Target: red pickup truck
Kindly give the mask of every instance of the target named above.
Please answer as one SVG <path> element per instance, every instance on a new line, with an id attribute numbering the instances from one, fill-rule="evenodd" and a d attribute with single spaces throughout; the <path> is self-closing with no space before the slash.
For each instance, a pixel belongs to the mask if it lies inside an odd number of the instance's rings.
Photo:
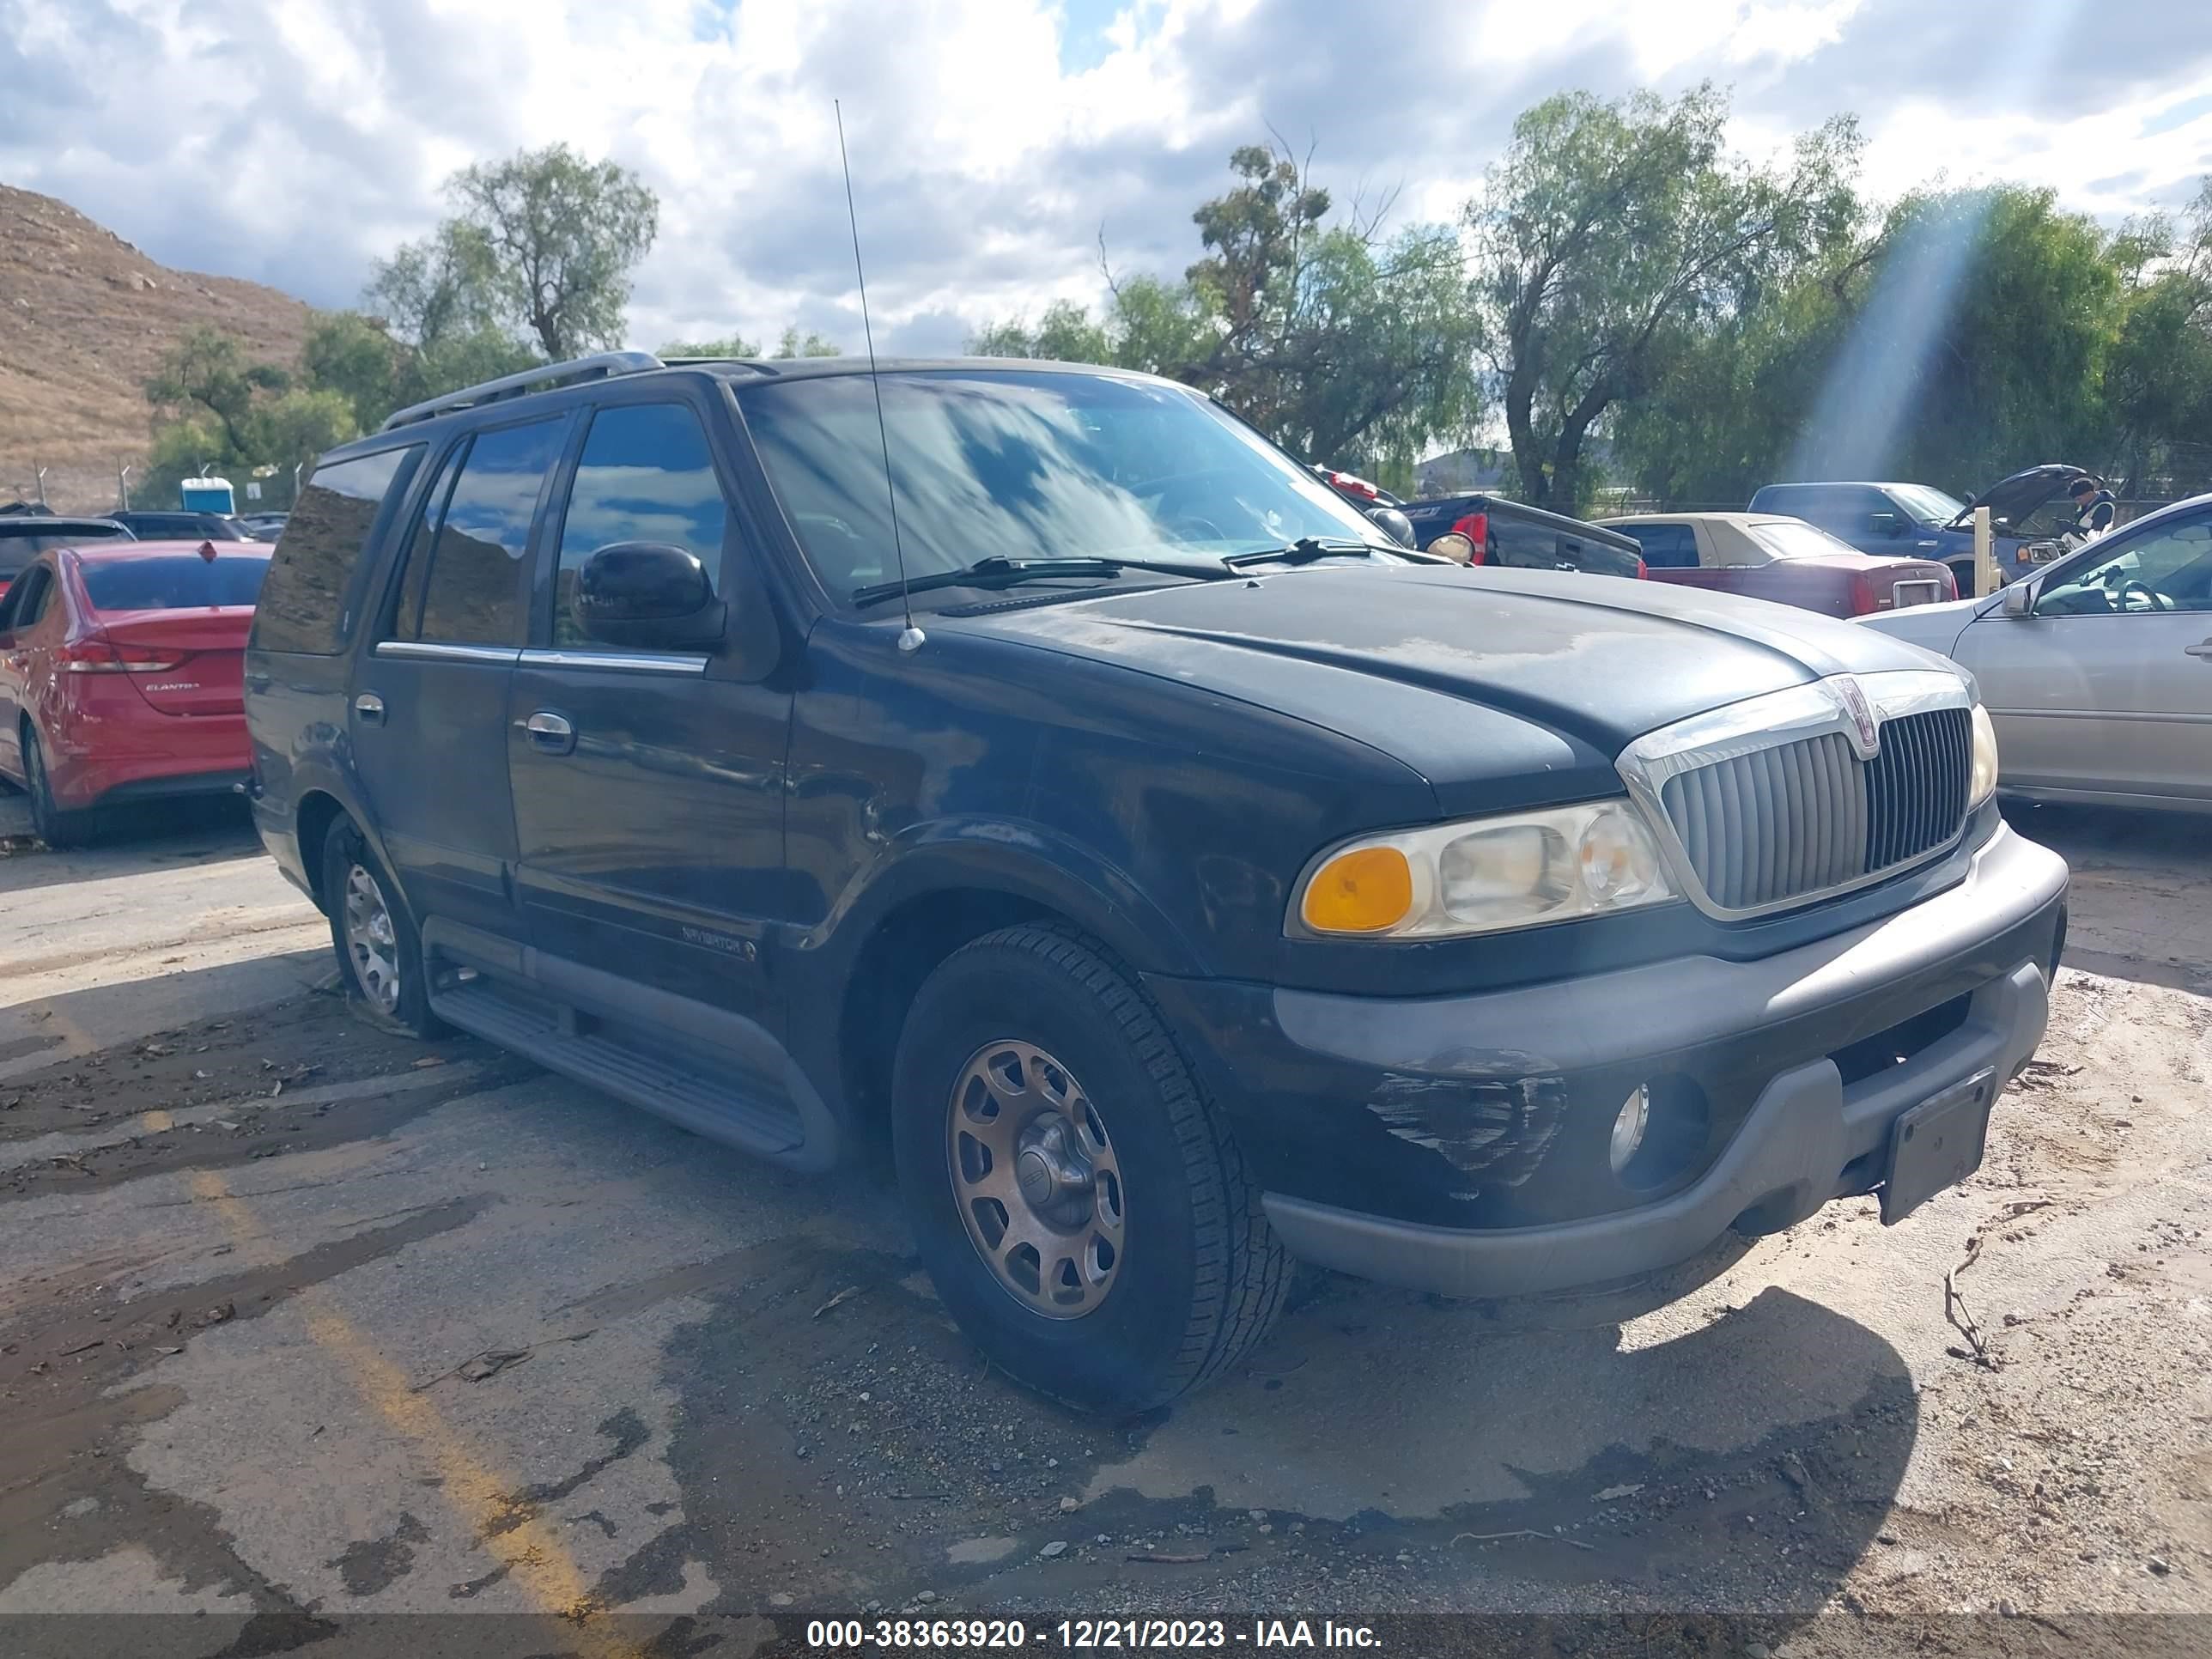
<path id="1" fill-rule="evenodd" d="M 1845 618 L 1958 597 L 1950 569 L 1936 561 L 1867 555 L 1800 519 L 1744 512 L 1638 515 L 1599 521 L 1639 544 L 1650 580 L 1747 595 Z"/>

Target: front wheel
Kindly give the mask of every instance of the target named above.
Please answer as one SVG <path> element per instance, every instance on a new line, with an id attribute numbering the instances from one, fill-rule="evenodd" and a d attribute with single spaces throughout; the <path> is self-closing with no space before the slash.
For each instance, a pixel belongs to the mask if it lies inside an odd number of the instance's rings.
<path id="1" fill-rule="evenodd" d="M 894 1138 L 899 1176 L 928 1271 L 950 1311 L 994 1364 L 1038 1390 L 1089 1409 L 1129 1412 L 1150 1409 L 1220 1375 L 1263 1336 L 1281 1309 L 1292 1267 L 1266 1222 L 1235 1144 L 1148 1000 L 1100 946 L 1060 927 L 1024 925 L 988 935 L 957 951 L 926 982 L 908 1014 L 896 1061 Z"/>
<path id="2" fill-rule="evenodd" d="M 344 990 L 373 1023 L 395 1033 L 425 1039 L 446 1029 L 428 1007 L 426 974 L 419 938 L 393 884 L 351 819 L 341 816 L 331 824 L 324 843 L 322 890 Z"/>

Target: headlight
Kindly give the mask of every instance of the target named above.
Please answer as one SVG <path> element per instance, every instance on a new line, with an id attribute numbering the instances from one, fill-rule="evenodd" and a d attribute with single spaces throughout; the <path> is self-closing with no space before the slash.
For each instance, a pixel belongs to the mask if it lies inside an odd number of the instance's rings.
<path id="1" fill-rule="evenodd" d="M 1626 800 L 1612 800 L 1368 836 L 1337 848 L 1319 860 L 1298 889 L 1292 931 L 1319 936 L 1401 939 L 1462 936 L 1547 923 L 1664 902 L 1679 896 L 1644 821 Z"/>
<path id="2" fill-rule="evenodd" d="M 1990 798 L 1996 787 L 1999 770 L 1998 748 L 1993 726 L 1984 707 L 1977 701 L 1971 710 L 1972 748 L 1972 765 L 1969 809 L 1978 807 Z"/>

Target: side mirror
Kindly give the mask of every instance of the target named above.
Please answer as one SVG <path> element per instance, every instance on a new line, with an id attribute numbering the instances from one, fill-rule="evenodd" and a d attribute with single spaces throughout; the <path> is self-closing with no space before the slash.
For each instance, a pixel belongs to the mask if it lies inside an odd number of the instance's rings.
<path id="1" fill-rule="evenodd" d="M 2026 582 L 2016 582 L 2003 588 L 2000 608 L 2001 612 L 2007 619 L 2022 619 L 2032 616 L 2034 597 L 2032 586 Z"/>
<path id="2" fill-rule="evenodd" d="M 714 598 L 711 580 L 702 562 L 687 550 L 670 544 L 631 542 L 606 544 L 592 554 L 579 571 L 571 603 L 577 623 L 591 638 L 620 647 L 671 649 L 706 649 L 720 642 L 725 630 L 727 607 Z"/>
<path id="3" fill-rule="evenodd" d="M 1410 521 L 1399 508 L 1379 505 L 1365 508 L 1366 516 L 1399 544 L 1408 547 L 1415 545 L 1415 534 Z"/>
<path id="4" fill-rule="evenodd" d="M 1441 556 L 1462 564 L 1472 564 L 1475 552 L 1474 542 L 1465 534 L 1455 532 L 1440 536 L 1431 540 L 1424 550 L 1431 554 Z"/>
<path id="5" fill-rule="evenodd" d="M 1899 514 L 1888 512 L 1875 512 L 1869 516 L 1869 529 L 1871 533 L 1886 536 L 1894 538 L 1901 536 L 1904 530 L 1904 521 Z"/>

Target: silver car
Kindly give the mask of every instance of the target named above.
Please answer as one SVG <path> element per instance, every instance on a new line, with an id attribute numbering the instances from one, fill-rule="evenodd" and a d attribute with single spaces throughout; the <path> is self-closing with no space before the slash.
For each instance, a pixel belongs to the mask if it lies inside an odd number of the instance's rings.
<path id="1" fill-rule="evenodd" d="M 2174 503 L 2108 533 L 2045 569 L 1985 598 L 1904 609 L 1858 618 L 1865 625 L 1950 657 L 1974 675 L 1999 737 L 2001 790 L 2023 799 L 2212 811 L 2212 494 Z"/>

